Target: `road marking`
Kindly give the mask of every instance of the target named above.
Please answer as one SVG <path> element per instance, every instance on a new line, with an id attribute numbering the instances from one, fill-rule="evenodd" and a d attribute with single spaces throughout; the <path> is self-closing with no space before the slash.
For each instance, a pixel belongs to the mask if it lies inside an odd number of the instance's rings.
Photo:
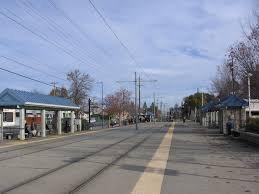
<path id="1" fill-rule="evenodd" d="M 135 186 L 131 194 L 160 194 L 165 171 L 167 164 L 168 159 L 171 146 L 171 142 L 173 137 L 174 126 L 174 122 L 172 126 L 168 130 L 168 131 L 163 138 L 163 139 L 148 165 L 147 166 L 145 172 L 144 171 Z M 152 168 L 160 169 L 162 170 L 158 173 L 152 172 L 148 172 L 148 169 Z"/>
<path id="2" fill-rule="evenodd" d="M 75 136 L 86 135 L 93 134 L 105 131 L 111 130 L 111 128 L 109 128 L 105 129 L 97 130 L 84 132 L 73 134 L 65 135 L 54 137 L 52 137 L 44 139 L 32 141 L 26 142 L 21 142 L 20 140 L 12 142 L 12 144 L 11 145 L 1 146 L 1 141 L 0 144 L 0 149 L 14 147 L 14 146 L 25 145 L 35 143 L 43 142 L 52 140 L 61 139 L 67 137 L 71 137 Z"/>

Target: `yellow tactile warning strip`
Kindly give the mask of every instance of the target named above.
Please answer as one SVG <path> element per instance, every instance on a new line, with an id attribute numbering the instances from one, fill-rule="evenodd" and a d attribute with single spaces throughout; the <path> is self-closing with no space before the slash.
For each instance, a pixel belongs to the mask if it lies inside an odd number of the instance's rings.
<path id="1" fill-rule="evenodd" d="M 53 140 L 60 139 L 70 136 L 77 136 L 84 135 L 88 135 L 101 132 L 109 130 L 111 130 L 111 128 L 106 128 L 108 129 L 104 129 L 91 131 L 84 132 L 72 134 L 59 136 L 47 138 L 33 141 L 25 141 L 25 142 L 20 140 L 16 141 L 15 140 L 12 144 L 8 145 L 1 146 L 1 141 L 0 144 L 0 149 L 7 148 L 20 145 L 24 145 L 29 144 L 43 142 Z"/>
<path id="2" fill-rule="evenodd" d="M 131 194 L 160 194 L 165 170 L 167 165 L 167 161 L 169 156 L 169 152 L 171 147 L 171 142 L 173 137 L 174 123 L 173 124 L 170 128 L 169 128 L 162 141 L 152 158 L 150 162 L 148 164 L 146 168 L 147 169 L 153 168 L 158 169 L 159 169 L 159 173 L 154 172 L 150 172 L 147 170 L 142 174 L 135 186 Z"/>

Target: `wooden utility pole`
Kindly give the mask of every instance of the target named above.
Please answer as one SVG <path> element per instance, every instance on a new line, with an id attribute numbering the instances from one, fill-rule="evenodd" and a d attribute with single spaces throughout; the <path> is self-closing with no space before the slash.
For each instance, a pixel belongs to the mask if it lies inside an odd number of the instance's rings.
<path id="1" fill-rule="evenodd" d="M 89 116 L 88 120 L 89 124 L 90 129 L 91 128 L 90 124 L 91 126 L 91 100 L 89 97 L 88 102 L 88 106 Z"/>
<path id="2" fill-rule="evenodd" d="M 136 128 L 137 131 L 138 129 L 138 118 L 137 103 L 137 74 L 135 71 L 135 118 L 136 122 L 135 120 Z"/>
<path id="3" fill-rule="evenodd" d="M 0 122 L 1 126 L 0 130 L 1 128 L 1 135 L 0 140 L 3 141 L 3 121 L 4 113 L 3 109 L 0 110 L 1 116 Z"/>
<path id="4" fill-rule="evenodd" d="M 138 129 L 138 103 L 137 105 L 138 101 L 138 95 L 137 93 L 138 89 L 138 85 L 137 74 L 135 71 L 134 76 L 135 77 L 133 81 L 115 81 L 118 83 L 123 83 L 127 82 L 125 83 L 131 82 L 131 83 L 133 82 L 134 83 L 135 91 L 135 127 L 137 131 Z"/>
<path id="5" fill-rule="evenodd" d="M 57 82 L 54 81 L 50 83 L 53 85 L 53 96 L 56 96 L 56 86 Z"/>
<path id="6" fill-rule="evenodd" d="M 135 80 L 133 81 L 117 81 L 117 83 L 130 82 L 134 82 L 135 88 L 135 111 L 136 125 L 136 129 L 138 129 L 138 123 L 139 117 L 141 106 L 141 85 L 142 87 L 141 83 L 144 82 L 157 82 L 157 80 L 141 80 L 141 79 L 140 75 L 137 79 L 137 74 L 135 71 Z M 154 101 L 154 108 L 155 106 L 155 99 Z M 155 107 L 154 109 L 154 115 L 155 113 Z"/>
<path id="7" fill-rule="evenodd" d="M 154 121 L 155 122 L 157 121 L 155 119 L 156 115 L 156 111 L 155 107 L 156 103 L 156 100 L 155 91 L 153 95 L 154 99 L 154 100 L 153 104 L 154 102 L 153 107 Z"/>
<path id="8" fill-rule="evenodd" d="M 247 77 L 248 75 L 248 99 L 249 113 L 249 117 L 253 116 L 251 114 L 251 91 L 250 87 L 251 89 L 250 77 L 253 75 L 250 73 L 248 73 Z"/>
<path id="9" fill-rule="evenodd" d="M 103 81 L 99 81 L 101 82 L 96 82 L 97 84 L 101 84 L 101 98 L 102 102 L 100 103 L 102 103 L 101 108 L 102 106 L 102 128 L 104 128 L 104 85 Z"/>
<path id="10" fill-rule="evenodd" d="M 138 103 L 139 107 L 139 112 L 141 108 L 141 84 L 140 75 L 138 79 L 138 85 L 139 91 L 138 95 L 139 93 L 139 105 Z"/>

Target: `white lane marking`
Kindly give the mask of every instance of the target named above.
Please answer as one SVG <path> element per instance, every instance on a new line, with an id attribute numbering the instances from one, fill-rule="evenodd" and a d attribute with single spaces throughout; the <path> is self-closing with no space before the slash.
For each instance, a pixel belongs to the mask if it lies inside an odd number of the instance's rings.
<path id="1" fill-rule="evenodd" d="M 170 147 L 171 149 L 171 142 L 173 137 L 174 123 L 168 130 L 161 143 L 153 156 L 151 160 L 148 164 L 144 173 L 143 172 L 131 193 L 132 194 L 160 194 L 165 170 L 167 165 L 167 161 L 169 157 Z M 147 169 L 151 169 L 149 168 L 162 169 L 158 171 L 160 172 L 159 173 L 151 172 Z"/>

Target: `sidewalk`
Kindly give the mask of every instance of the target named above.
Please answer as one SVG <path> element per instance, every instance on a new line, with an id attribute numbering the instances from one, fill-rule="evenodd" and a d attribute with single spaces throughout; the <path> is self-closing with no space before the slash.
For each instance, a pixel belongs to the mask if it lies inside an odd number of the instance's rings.
<path id="1" fill-rule="evenodd" d="M 220 133 L 219 129 L 215 129 L 209 128 L 202 126 L 196 125 L 198 124 L 191 121 L 190 121 L 186 123 L 188 124 L 187 128 L 192 128 L 194 132 L 195 131 L 202 132 L 204 137 L 211 147 L 215 147 L 213 148 L 222 150 L 220 152 L 228 154 L 232 157 L 242 162 L 242 163 L 246 163 L 249 167 L 257 169 L 259 169 L 259 147 L 256 145 L 247 140 L 245 140 L 241 137 L 237 137 L 233 138 L 232 136 L 226 136 L 221 133 Z"/>

